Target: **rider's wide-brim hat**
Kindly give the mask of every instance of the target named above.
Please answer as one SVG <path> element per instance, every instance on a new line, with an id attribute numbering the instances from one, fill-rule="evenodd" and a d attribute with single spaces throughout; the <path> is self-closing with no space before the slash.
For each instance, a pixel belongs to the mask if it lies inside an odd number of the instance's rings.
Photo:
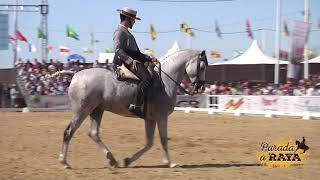
<path id="1" fill-rule="evenodd" d="M 137 19 L 137 20 L 141 20 L 141 18 L 137 17 L 137 11 L 128 7 L 124 7 L 120 9 L 117 9 L 117 11 L 121 14 L 130 18 Z"/>

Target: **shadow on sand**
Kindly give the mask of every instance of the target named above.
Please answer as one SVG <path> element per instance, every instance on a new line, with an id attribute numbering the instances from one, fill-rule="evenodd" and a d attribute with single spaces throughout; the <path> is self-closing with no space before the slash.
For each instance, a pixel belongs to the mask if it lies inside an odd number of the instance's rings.
<path id="1" fill-rule="evenodd" d="M 189 169 L 206 168 L 223 168 L 240 167 L 258 167 L 262 165 L 260 164 L 253 164 L 247 163 L 249 164 L 239 163 L 227 163 L 215 164 L 211 164 L 207 163 L 209 164 L 193 164 L 183 165 L 179 165 L 176 167 L 175 168 Z M 143 165 L 141 166 L 135 166 L 123 167 L 124 166 L 117 167 L 120 168 L 169 168 L 168 166 L 164 165 Z M 117 168 L 113 168 L 106 166 L 105 167 L 95 168 L 72 168 L 73 170 L 88 169 L 108 169 L 113 170 L 117 169 Z"/>
<path id="2" fill-rule="evenodd" d="M 262 165 L 260 164 L 252 164 L 234 163 L 227 163 L 223 164 L 199 164 L 181 165 L 177 166 L 177 168 L 193 169 L 194 168 L 221 168 L 238 167 L 258 167 Z M 164 165 L 152 165 L 150 166 L 130 166 L 126 168 L 168 168 L 168 166 Z"/>

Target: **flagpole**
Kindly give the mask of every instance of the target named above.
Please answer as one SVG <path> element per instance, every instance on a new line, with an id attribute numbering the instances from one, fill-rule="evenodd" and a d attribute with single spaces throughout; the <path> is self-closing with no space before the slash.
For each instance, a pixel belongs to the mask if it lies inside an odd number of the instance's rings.
<path id="1" fill-rule="evenodd" d="M 307 51 L 308 47 L 308 41 L 305 42 L 304 51 L 304 79 L 309 79 L 309 64 Z M 305 0 L 304 3 L 304 22 L 308 23 L 309 21 L 309 0 Z"/>
<path id="2" fill-rule="evenodd" d="M 90 44 L 91 43 L 93 53 L 92 54 L 92 58 L 94 61 L 97 60 L 96 55 L 95 44 L 95 40 L 94 35 L 93 28 L 90 29 L 92 29 L 90 35 L 91 37 L 90 42 L 91 40 Z"/>
<path id="3" fill-rule="evenodd" d="M 14 37 L 15 37 L 14 41 L 14 45 L 13 52 L 14 57 L 13 68 L 15 64 L 17 62 L 18 52 L 17 50 L 18 46 L 17 36 L 16 33 L 18 29 L 18 13 L 17 8 L 18 8 L 16 5 L 14 13 Z M 18 0 L 16 0 L 16 4 L 17 6 L 18 4 Z"/>
<path id="4" fill-rule="evenodd" d="M 47 61 L 48 59 L 48 38 L 49 40 L 48 31 L 48 24 L 47 20 L 48 12 L 48 1 L 46 0 L 42 0 L 42 3 L 40 7 L 41 21 L 41 29 L 44 34 L 45 37 L 42 37 L 41 40 L 41 60 L 43 60 Z"/>
<path id="5" fill-rule="evenodd" d="M 277 87 L 279 84 L 279 58 L 280 42 L 280 36 L 281 18 L 281 1 L 283 0 L 277 0 L 276 17 L 276 26 L 275 43 L 275 47 L 276 63 L 274 67 L 274 83 Z"/>

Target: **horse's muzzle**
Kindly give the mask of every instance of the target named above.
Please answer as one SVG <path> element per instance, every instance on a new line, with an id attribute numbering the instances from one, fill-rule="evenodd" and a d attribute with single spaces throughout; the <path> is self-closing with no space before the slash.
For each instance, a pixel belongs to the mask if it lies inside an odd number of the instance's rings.
<path id="1" fill-rule="evenodd" d="M 205 82 L 206 81 L 197 80 L 199 81 L 194 82 L 193 85 L 193 90 L 192 95 L 196 94 L 197 92 L 198 94 L 198 90 L 202 87 L 204 86 Z"/>

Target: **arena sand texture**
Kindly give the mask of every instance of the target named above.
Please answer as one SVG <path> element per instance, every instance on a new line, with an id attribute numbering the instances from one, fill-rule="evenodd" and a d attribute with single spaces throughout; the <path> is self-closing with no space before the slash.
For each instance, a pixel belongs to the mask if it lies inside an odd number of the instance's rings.
<path id="1" fill-rule="evenodd" d="M 112 151 L 122 167 L 116 169 L 110 168 L 103 153 L 87 135 L 90 121 L 88 117 L 78 130 L 70 143 L 69 156 L 69 162 L 74 169 L 65 169 L 59 164 L 58 157 L 62 144 L 62 138 L 63 132 L 70 120 L 72 113 L 18 113 L 0 112 L 0 179 L 24 179 L 62 179 L 66 180 L 73 179 L 131 179 L 148 180 L 173 179 L 177 180 L 196 179 L 281 179 L 320 179 L 320 120 L 301 120 L 301 118 L 284 117 L 272 118 L 266 118 L 259 116 L 245 116 L 237 117 L 230 115 L 210 115 L 203 113 L 189 113 L 175 112 L 170 116 L 169 125 L 169 148 L 172 161 L 180 165 L 180 168 L 165 168 L 162 164 L 162 152 L 157 130 L 153 148 L 128 168 L 122 168 L 124 158 L 129 156 L 144 145 L 144 122 L 140 119 L 122 117 L 109 113 L 104 114 L 101 129 L 101 135 L 102 139 Z M 302 136 L 306 137 L 306 144 L 310 147 L 309 151 L 310 155 L 306 164 L 287 168 L 269 168 L 261 166 L 256 154 L 260 151 L 260 143 L 265 142 L 271 142 L 278 138 L 289 138 L 295 140 L 300 140 Z"/>

